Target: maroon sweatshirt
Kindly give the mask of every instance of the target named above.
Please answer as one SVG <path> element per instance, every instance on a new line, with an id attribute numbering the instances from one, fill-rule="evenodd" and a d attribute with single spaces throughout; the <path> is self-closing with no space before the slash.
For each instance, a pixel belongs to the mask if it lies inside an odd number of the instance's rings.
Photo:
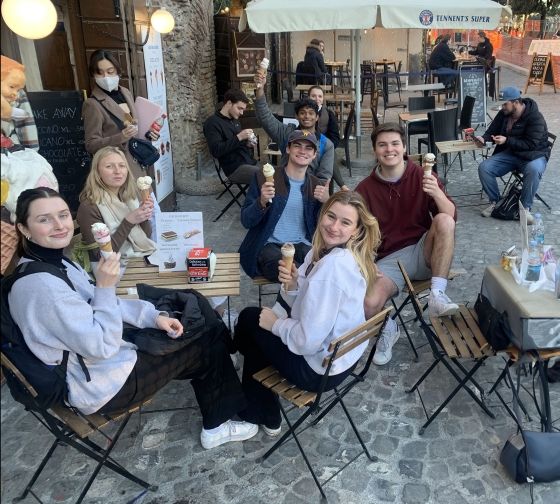
<path id="1" fill-rule="evenodd" d="M 409 160 L 402 176 L 397 182 L 393 183 L 382 180 L 375 170 L 356 187 L 356 191 L 363 196 L 371 212 L 378 220 L 382 236 L 382 242 L 378 252 L 378 258 L 380 259 L 398 250 L 417 243 L 425 232 L 431 227 L 432 216 L 439 212 L 435 201 L 422 190 L 423 169 Z M 443 191 L 443 184 L 438 180 L 438 185 Z M 458 218 L 455 211 L 454 219 Z"/>

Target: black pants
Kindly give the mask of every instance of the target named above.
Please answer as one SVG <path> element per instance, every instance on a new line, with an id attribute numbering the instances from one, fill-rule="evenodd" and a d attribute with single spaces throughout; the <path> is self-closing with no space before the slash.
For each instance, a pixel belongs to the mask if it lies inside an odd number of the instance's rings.
<path id="1" fill-rule="evenodd" d="M 120 411 L 152 395 L 172 380 L 176 379 L 183 380 L 190 379 L 202 414 L 204 429 L 214 428 L 231 418 L 247 406 L 239 380 L 232 363 L 225 341 L 226 334 L 211 333 L 202 337 L 178 351 L 164 356 L 156 356 L 139 351 L 137 353 L 137 361 L 126 382 L 117 394 L 98 411 L 105 413 Z"/>
<path id="2" fill-rule="evenodd" d="M 278 282 L 278 262 L 282 257 L 281 250 L 282 244 L 271 243 L 267 243 L 259 253 L 257 261 L 260 274 L 269 280 L 274 282 Z M 307 254 L 311 248 L 311 246 L 304 243 L 294 243 L 295 250 L 294 263 L 299 267 L 303 262 Z"/>
<path id="3" fill-rule="evenodd" d="M 315 372 L 307 363 L 303 356 L 292 353 L 280 338 L 270 332 L 259 327 L 259 317 L 261 309 L 257 307 L 248 307 L 241 312 L 235 330 L 234 342 L 237 348 L 244 356 L 244 361 L 242 379 L 242 385 L 248 405 L 246 409 L 238 414 L 245 420 L 252 423 L 263 424 L 270 428 L 277 428 L 281 422 L 281 417 L 277 396 L 252 378 L 253 374 L 272 364 L 288 381 L 305 390 L 315 391 L 319 389 L 323 375 Z M 328 378 L 326 390 L 336 387 L 352 372 L 354 366 L 346 371 Z"/>

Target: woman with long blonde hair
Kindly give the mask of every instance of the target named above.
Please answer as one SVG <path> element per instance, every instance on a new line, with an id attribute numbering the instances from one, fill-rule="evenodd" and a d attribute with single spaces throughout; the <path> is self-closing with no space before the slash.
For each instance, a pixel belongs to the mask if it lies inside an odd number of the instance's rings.
<path id="1" fill-rule="evenodd" d="M 139 257 L 151 255 L 156 249 L 155 243 L 149 238 L 151 231 L 150 220 L 154 206 L 151 196 L 140 203 L 138 199 L 139 194 L 135 180 L 124 154 L 118 147 L 109 146 L 100 149 L 94 155 L 90 171 L 83 190 L 80 195 L 80 204 L 77 214 L 77 219 L 82 236 L 83 248 L 89 251 L 89 257 L 95 273 L 95 264 L 99 259 L 100 252 L 95 246 L 95 242 L 91 228 L 92 224 L 100 222 L 107 225 L 111 234 L 112 251 L 120 253 L 124 262 L 130 257 Z"/>
<path id="2" fill-rule="evenodd" d="M 248 401 L 248 408 L 239 414 L 244 420 L 262 425 L 265 432 L 272 436 L 280 433 L 280 412 L 275 395 L 252 378 L 254 373 L 270 365 L 275 366 L 284 377 L 297 386 L 310 391 L 317 391 L 324 373 L 323 360 L 328 354 L 329 343 L 365 321 L 364 298 L 376 280 L 377 270 L 374 262 L 381 237 L 377 221 L 369 212 L 362 197 L 354 191 L 340 191 L 331 196 L 322 207 L 311 250 L 300 267 L 288 270 L 283 260 L 279 261 L 279 277 L 283 308 L 277 303 L 273 309 L 252 307 L 245 309 L 240 315 L 235 330 L 234 342 L 244 357 L 242 385 Z M 327 389 L 335 387 L 349 375 L 368 345 L 362 344 L 335 361 L 329 373 Z"/>

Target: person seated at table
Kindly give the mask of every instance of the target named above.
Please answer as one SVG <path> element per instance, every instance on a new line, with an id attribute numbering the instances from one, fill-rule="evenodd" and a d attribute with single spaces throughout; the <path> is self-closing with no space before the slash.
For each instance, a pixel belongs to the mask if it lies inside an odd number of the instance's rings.
<path id="1" fill-rule="evenodd" d="M 250 184 L 253 174 L 261 170 L 253 156 L 253 145 L 250 140 L 255 137 L 253 130 L 249 128 L 243 129 L 239 121 L 245 110 L 249 101 L 247 97 L 240 89 L 231 89 L 225 92 L 222 107 L 206 120 L 203 127 L 204 134 L 211 154 L 218 160 L 223 171 L 231 182 L 242 184 Z"/>
<path id="2" fill-rule="evenodd" d="M 228 353 L 223 333 L 211 332 L 175 352 L 159 357 L 137 350 L 135 346 L 123 340 L 123 323 L 139 328 L 154 328 L 165 332 L 171 339 L 183 335 L 183 324 L 145 301 L 117 298 L 115 286 L 119 280 L 120 254 L 112 253 L 99 261 L 96 286 L 92 285 L 86 272 L 78 265 L 63 256 L 63 250 L 70 243 L 74 229 L 72 217 L 67 204 L 56 191 L 46 188 L 25 190 L 18 199 L 16 224 L 19 242 L 20 262 L 43 261 L 63 269 L 74 288 L 47 272 L 32 274 L 19 279 L 13 285 L 8 297 L 10 313 L 23 335 L 25 342 L 33 354 L 46 365 L 53 366 L 62 362 L 64 352 L 69 351 L 66 379 L 68 390 L 67 403 L 84 414 L 117 412 L 149 397 L 175 379 L 190 379 L 202 416 L 201 444 L 207 449 L 229 442 L 248 439 L 258 432 L 258 425 L 230 420 L 240 411 L 245 409 L 246 401 L 238 378 Z"/>
<path id="3" fill-rule="evenodd" d="M 329 78 L 327 69 L 324 60 L 324 41 L 317 39 L 312 39 L 306 49 L 306 52 L 304 58 L 304 68 L 306 72 L 315 75 L 310 79 L 313 80 L 312 84 L 328 84 L 327 80 Z"/>
<path id="4" fill-rule="evenodd" d="M 317 132 L 327 137 L 333 144 L 335 151 L 335 161 L 333 165 L 333 179 L 342 190 L 349 190 L 344 181 L 340 172 L 339 164 L 337 163 L 336 154 L 336 149 L 340 142 L 340 133 L 336 116 L 334 112 L 323 105 L 324 99 L 324 94 L 323 89 L 319 86 L 313 86 L 308 89 L 308 97 L 317 103 L 319 110 L 317 125 Z"/>
<path id="5" fill-rule="evenodd" d="M 96 244 L 91 227 L 95 223 L 105 223 L 111 234 L 112 251 L 119 252 L 124 266 L 129 257 L 145 257 L 155 252 L 156 244 L 148 237 L 152 234 L 150 220 L 154 206 L 151 195 L 140 203 L 137 185 L 124 153 L 118 147 L 108 146 L 97 151 L 92 159 L 91 168 L 80 196 L 80 204 L 76 217 L 82 236 L 82 244 L 77 245 L 78 250 L 82 249 L 89 252 L 89 262 L 84 256 L 80 262 L 86 265 L 90 262 L 95 275 L 101 253 Z"/>
<path id="6" fill-rule="evenodd" d="M 325 371 L 322 362 L 329 353 L 327 348 L 332 341 L 365 321 L 363 299 L 377 282 L 377 271 L 374 263 L 380 240 L 380 233 L 377 221 L 368 211 L 362 197 L 357 192 L 341 191 L 331 196 L 322 208 L 313 238 L 313 246 L 298 269 L 294 264 L 289 271 L 281 259 L 278 268 L 282 299 L 291 309 L 290 316 L 276 305 L 273 309 L 250 307 L 242 310 L 235 328 L 234 343 L 244 358 L 242 385 L 249 405 L 239 416 L 249 422 L 262 425 L 265 433 L 274 437 L 280 433 L 281 417 L 277 399 L 272 392 L 253 379 L 253 374 L 272 364 L 290 382 L 306 390 L 317 391 Z M 362 344 L 337 361 L 330 370 L 326 388 L 331 389 L 340 384 L 351 372 L 368 345 Z"/>
<path id="7" fill-rule="evenodd" d="M 474 50 L 470 50 L 467 52 L 471 55 L 476 56 L 478 61 L 482 64 L 484 64 L 486 69 L 490 68 L 491 61 L 493 53 L 493 46 L 490 41 L 487 37 L 484 31 L 478 31 L 479 42 Z"/>
<path id="8" fill-rule="evenodd" d="M 388 300 L 399 293 L 404 286 L 404 281 L 396 261 L 402 262 L 412 281 L 431 279 L 431 289 L 428 301 L 430 315 L 438 317 L 457 313 L 458 305 L 452 302 L 446 294 L 447 280 L 454 252 L 456 211 L 455 205 L 446 193 L 436 174 L 424 175 L 423 169 L 412 161 L 405 158 L 406 140 L 404 129 L 396 123 L 385 123 L 378 126 L 372 133 L 371 137 L 377 164 L 370 175 L 358 184 L 356 191 L 363 196 L 370 211 L 377 218 L 381 230 L 382 242 L 379 248 L 377 265 L 382 275 L 365 298 L 366 317 L 370 317 L 381 311 Z M 380 337 L 373 361 L 378 365 L 383 365 L 390 361 L 394 344 L 400 336 L 400 330 L 394 319 L 389 319 Z"/>
<path id="9" fill-rule="evenodd" d="M 295 130 L 289 135 L 287 148 L 288 160 L 286 164 L 281 164 L 274 172 L 274 182 L 267 182 L 262 172 L 256 174 L 247 193 L 241 212 L 241 222 L 248 231 L 239 249 L 241 265 L 248 276 L 253 277 L 261 275 L 272 281 L 276 281 L 278 277 L 278 261 L 281 257 L 281 246 L 287 242 L 293 243 L 296 250 L 294 260 L 297 265 L 302 263 L 311 246 L 311 240 L 317 224 L 317 218 L 321 205 L 328 197 L 328 186 L 309 172 L 308 168 L 313 159 L 317 156 L 318 143 L 314 134 L 299 130 Z"/>
<path id="10" fill-rule="evenodd" d="M 475 138 L 481 144 L 492 141 L 496 146 L 492 156 L 485 160 L 479 165 L 478 172 L 482 186 L 490 201 L 490 206 L 481 211 L 481 216 L 490 217 L 496 205 L 500 198 L 500 194 L 496 178 L 501 177 L 515 170 L 523 173 L 523 182 L 520 197 L 520 201 L 526 209 L 530 210 L 541 179 L 545 171 L 550 154 L 548 143 L 548 131 L 547 124 L 535 101 L 530 98 L 522 98 L 520 90 L 511 86 L 503 89 L 498 97 L 503 101 L 501 109 L 493 120 L 484 134 Z M 532 224 L 534 220 L 532 214 L 527 212 L 527 224 Z"/>
<path id="11" fill-rule="evenodd" d="M 434 70 L 440 81 L 447 87 L 453 87 L 455 82 L 455 77 L 457 72 L 454 68 L 454 64 L 455 56 L 449 47 L 450 35 L 443 36 L 440 42 L 434 47 L 430 56 L 428 65 L 430 70 Z"/>
<path id="12" fill-rule="evenodd" d="M 334 145 L 328 138 L 317 131 L 317 124 L 319 117 L 319 110 L 316 102 L 308 98 L 302 99 L 295 103 L 294 107 L 296 116 L 299 122 L 298 126 L 291 124 L 284 124 L 273 115 L 266 101 L 264 90 L 266 82 L 266 76 L 255 74 L 255 83 L 259 86 L 256 90 L 255 109 L 257 118 L 260 123 L 273 142 L 277 143 L 279 149 L 282 153 L 281 163 L 286 163 L 288 156 L 286 149 L 288 137 L 296 129 L 314 134 L 319 140 L 318 154 L 313 160 L 309 168 L 311 173 L 320 179 L 329 181 L 333 178 L 334 156 Z"/>

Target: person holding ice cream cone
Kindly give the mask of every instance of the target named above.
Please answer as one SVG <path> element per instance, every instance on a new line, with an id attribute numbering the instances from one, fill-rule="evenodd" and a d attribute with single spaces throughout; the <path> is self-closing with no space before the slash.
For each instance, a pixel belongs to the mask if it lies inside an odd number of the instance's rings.
<path id="1" fill-rule="evenodd" d="M 294 263 L 300 265 L 311 246 L 311 240 L 316 227 L 317 217 L 322 203 L 328 199 L 328 183 L 320 180 L 308 172 L 308 167 L 317 154 L 318 142 L 314 134 L 295 129 L 288 138 L 287 152 L 289 157 L 287 164 L 280 166 L 273 171 L 268 169 L 259 172 L 250 185 L 241 213 L 241 223 L 249 230 L 239 249 L 241 266 L 250 277 L 261 275 L 272 281 L 276 281 L 278 277 L 278 261 L 282 257 L 281 248 L 284 243 L 289 242 L 295 246 Z"/>
<path id="2" fill-rule="evenodd" d="M 101 251 L 108 251 L 110 246 L 113 252 L 120 252 L 123 264 L 131 257 L 142 257 L 151 255 L 156 250 L 156 245 L 149 237 L 151 233 L 150 219 L 154 208 L 154 203 L 151 194 L 151 177 L 142 177 L 135 181 L 124 154 L 117 147 L 106 147 L 99 150 L 93 158 L 91 169 L 80 197 L 80 204 L 77 214 L 77 219 L 82 235 L 82 243 L 77 246 L 78 261 L 83 264 L 91 263 L 94 275 Z M 95 244 L 101 245 L 98 249 Z"/>

